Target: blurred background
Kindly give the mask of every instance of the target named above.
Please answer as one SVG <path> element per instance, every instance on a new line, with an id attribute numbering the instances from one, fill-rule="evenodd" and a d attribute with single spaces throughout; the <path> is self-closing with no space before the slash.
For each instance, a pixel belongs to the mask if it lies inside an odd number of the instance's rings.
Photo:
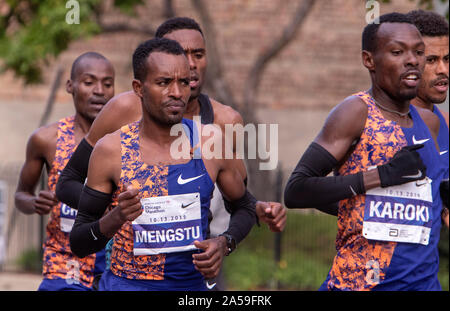
<path id="1" fill-rule="evenodd" d="M 366 0 L 119 0 L 96 0 L 76 1 L 54 0 L 0 0 L 0 139 L 0 290 L 36 290 L 41 280 L 41 249 L 47 217 L 22 215 L 14 207 L 14 195 L 20 169 L 25 159 L 25 150 L 28 137 L 39 126 L 53 122 L 74 112 L 71 96 L 64 91 L 73 60 L 84 52 L 95 51 L 104 55 L 114 64 L 116 73 L 116 94 L 130 90 L 132 77 L 131 55 L 139 43 L 152 37 L 159 24 L 169 17 L 186 16 L 194 18 L 201 25 L 207 42 L 208 74 L 204 92 L 211 97 L 240 111 L 246 123 L 278 124 L 278 167 L 272 171 L 259 171 L 255 161 L 248 161 L 249 187 L 258 199 L 281 201 L 286 181 L 304 151 L 317 134 L 331 109 L 350 94 L 370 88 L 370 80 L 366 69 L 362 66 L 360 54 L 361 33 L 366 23 Z M 316 290 L 325 279 L 335 254 L 336 218 L 312 210 L 288 211 L 287 229 L 281 234 L 272 234 L 265 226 L 255 227 L 234 253 L 225 259 L 223 275 L 227 290 Z M 404 13 L 419 8 L 436 11 L 448 17 L 448 0 L 380 0 L 380 14 L 395 11 Z M 448 291 L 449 231 L 443 228 L 439 250 L 441 255 L 440 280 L 443 288 Z M 66 16 L 73 2 L 80 2 L 80 24 L 67 24 Z M 443 109 L 448 110 L 448 100 Z"/>

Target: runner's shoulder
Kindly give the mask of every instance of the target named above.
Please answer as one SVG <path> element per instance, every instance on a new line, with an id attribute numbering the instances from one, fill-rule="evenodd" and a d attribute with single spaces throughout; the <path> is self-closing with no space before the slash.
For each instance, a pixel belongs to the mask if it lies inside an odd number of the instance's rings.
<path id="1" fill-rule="evenodd" d="M 223 104 L 211 98 L 210 97 L 211 104 L 213 108 L 214 114 L 214 123 L 219 125 L 222 127 L 226 124 L 243 124 L 243 119 L 240 113 L 231 107 Z"/>
<path id="2" fill-rule="evenodd" d="M 439 132 L 440 124 L 440 120 L 438 116 L 428 109 L 423 108 L 419 107 L 415 107 L 417 110 L 420 116 L 434 136 L 437 137 L 437 136 Z"/>
<path id="3" fill-rule="evenodd" d="M 342 101 L 331 110 L 326 121 L 326 124 L 330 124 L 335 126 L 341 128 L 343 124 L 350 127 L 360 127 L 364 125 L 366 120 L 368 111 L 367 104 L 359 97 L 355 95 L 351 95 Z"/>
<path id="4" fill-rule="evenodd" d="M 99 153 L 101 153 L 107 155 L 113 152 L 116 152 L 121 150 L 121 129 L 117 130 L 112 133 L 107 134 L 98 140 L 98 141 L 95 145 L 94 149 Z"/>
<path id="5" fill-rule="evenodd" d="M 118 112 L 122 111 L 137 110 L 141 113 L 141 101 L 139 97 L 132 91 L 129 91 L 118 94 L 110 99 L 104 108 L 110 108 L 108 109 L 114 108 L 114 110 Z"/>
<path id="6" fill-rule="evenodd" d="M 41 151 L 45 150 L 48 148 L 56 146 L 58 127 L 58 122 L 55 122 L 48 125 L 44 125 L 33 131 L 29 138 L 28 144 L 30 144 L 33 148 L 37 148 Z"/>

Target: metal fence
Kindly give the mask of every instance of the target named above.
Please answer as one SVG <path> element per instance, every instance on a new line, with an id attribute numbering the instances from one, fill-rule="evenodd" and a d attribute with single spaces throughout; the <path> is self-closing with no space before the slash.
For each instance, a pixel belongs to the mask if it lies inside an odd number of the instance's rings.
<path id="1" fill-rule="evenodd" d="M 0 213 L 0 239 L 3 243 L 4 247 L 0 249 L 0 268 L 3 269 L 16 266 L 18 258 L 27 251 L 35 250 L 40 252 L 43 234 L 43 224 L 47 222 L 47 217 L 43 217 L 36 214 L 32 215 L 26 215 L 20 212 L 15 208 L 14 201 L 14 195 L 18 182 L 21 164 L 9 164 L 7 165 L 0 165 L 1 199 L 4 205 L 4 213 Z"/>
<path id="2" fill-rule="evenodd" d="M 273 289 L 315 290 L 325 278 L 335 253 L 334 246 L 334 238 L 336 230 L 336 217 L 325 215 L 312 209 L 299 211 L 289 211 L 287 224 L 284 232 L 280 234 L 270 233 L 266 226 L 255 227 L 247 238 L 241 243 L 236 252 L 225 260 L 225 269 L 224 273 L 227 280 L 227 289 L 246 290 L 266 288 Z M 21 164 L 0 165 L 0 271 L 15 268 L 23 268 L 18 265 L 18 260 L 28 251 L 33 250 L 35 255 L 31 259 L 37 261 L 42 257 L 42 243 L 45 236 L 45 226 L 48 220 L 48 216 L 26 215 L 18 211 L 14 205 L 14 193 L 16 189 L 20 171 Z M 284 187 L 289 172 L 283 172 L 280 168 L 265 177 L 265 200 L 281 201 Z M 447 272 L 441 279 L 444 288 L 448 289 L 448 230 L 445 228 L 440 246 L 442 268 Z M 233 273 L 236 269 L 239 280 L 233 280 Z M 247 276 L 253 284 L 247 284 L 243 281 Z M 258 280 L 264 272 L 267 278 Z M 40 272 L 40 265 L 35 271 Z"/>

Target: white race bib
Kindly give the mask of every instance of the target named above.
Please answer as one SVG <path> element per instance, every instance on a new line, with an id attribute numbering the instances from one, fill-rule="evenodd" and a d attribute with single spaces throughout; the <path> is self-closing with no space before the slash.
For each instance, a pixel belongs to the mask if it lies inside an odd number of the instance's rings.
<path id="1" fill-rule="evenodd" d="M 427 179 L 411 182 L 401 185 L 384 188 L 378 188 L 372 189 L 366 192 L 365 208 L 363 227 L 363 236 L 368 239 L 373 240 L 413 243 L 428 245 L 432 222 L 432 200 L 431 179 Z"/>
<path id="2" fill-rule="evenodd" d="M 77 213 L 77 210 L 74 209 L 61 202 L 60 209 L 60 225 L 61 231 L 68 233 L 71 232 L 72 228 L 74 224 Z"/>
<path id="3" fill-rule="evenodd" d="M 196 249 L 193 243 L 196 240 L 200 241 L 203 240 L 201 221 L 201 210 L 200 193 L 191 193 L 187 194 L 174 195 L 141 199 L 143 213 L 137 218 L 132 223 L 134 238 L 134 245 L 133 249 L 134 255 L 149 255 L 187 251 Z"/>

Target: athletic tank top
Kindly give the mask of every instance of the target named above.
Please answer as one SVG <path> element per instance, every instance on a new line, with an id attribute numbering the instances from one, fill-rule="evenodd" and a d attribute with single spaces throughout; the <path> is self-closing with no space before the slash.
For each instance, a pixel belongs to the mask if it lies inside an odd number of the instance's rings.
<path id="1" fill-rule="evenodd" d="M 52 208 L 48 223 L 46 229 L 46 240 L 44 241 L 43 268 L 43 272 L 44 278 L 51 279 L 65 279 L 68 284 L 81 284 L 88 287 L 92 287 L 92 283 L 94 279 L 94 275 L 102 273 L 105 267 L 104 256 L 104 251 L 90 255 L 82 259 L 77 257 L 71 252 L 69 240 L 69 235 L 75 219 L 77 211 L 61 202 Z M 58 123 L 56 148 L 55 156 L 48 176 L 48 189 L 54 192 L 61 172 L 64 168 L 76 148 L 74 133 L 74 115 L 60 120 Z"/>
<path id="2" fill-rule="evenodd" d="M 200 109 L 201 123 L 204 124 L 213 124 L 214 122 L 214 113 L 212 105 L 208 96 L 204 94 L 200 94 L 198 98 L 199 106 L 200 104 Z"/>
<path id="3" fill-rule="evenodd" d="M 449 129 L 447 126 L 446 121 L 444 117 L 436 105 L 434 107 L 434 112 L 439 118 L 440 122 L 440 126 L 439 133 L 437 139 L 440 151 L 440 158 L 446 168 L 446 173 L 444 177 L 446 179 L 450 178 L 449 177 Z"/>
<path id="4" fill-rule="evenodd" d="M 148 280 L 155 287 L 167 288 L 167 284 L 175 281 L 178 287 L 188 287 L 193 284 L 203 284 L 204 280 L 201 274 L 194 268 L 192 254 L 198 250 L 192 249 L 194 239 L 201 240 L 206 238 L 208 225 L 208 215 L 211 197 L 214 187 L 201 157 L 195 157 L 185 164 L 167 165 L 162 166 L 150 165 L 143 162 L 139 146 L 139 127 L 140 121 L 121 127 L 121 142 L 122 168 L 117 193 L 124 191 L 126 185 L 131 185 L 140 191 L 140 198 L 151 201 L 147 204 L 143 202 L 143 214 L 134 221 L 125 223 L 115 235 L 111 258 L 111 272 L 120 277 L 136 280 Z M 189 133 L 191 146 L 195 146 L 195 134 L 192 120 L 183 119 L 182 123 L 186 133 Z M 189 250 L 179 251 L 184 248 L 191 247 Z"/>
<path id="5" fill-rule="evenodd" d="M 336 290 L 440 290 L 440 285 L 437 278 L 439 259 L 437 246 L 441 222 L 440 215 L 442 204 L 439 193 L 439 185 L 443 175 L 443 169 L 430 132 L 414 107 L 410 105 L 412 119 L 414 124 L 412 128 L 403 128 L 394 122 L 384 118 L 371 96 L 366 92 L 356 93 L 368 106 L 368 114 L 363 132 L 354 150 L 339 170 L 340 175 L 354 174 L 387 163 L 402 147 L 421 142 L 425 146 L 418 151 L 427 169 L 427 176 L 432 180 L 431 185 L 424 180 L 416 184 L 410 183 L 406 186 L 371 189 L 364 194 L 340 201 L 338 215 L 338 229 L 336 241 L 337 254 L 334 259 L 332 267 L 321 289 Z M 417 228 L 416 236 L 421 237 L 413 242 L 399 242 L 409 239 L 412 228 Z M 412 187 L 413 191 L 408 190 Z"/>
<path id="6" fill-rule="evenodd" d="M 213 229 L 215 234 L 219 230 L 221 234 L 227 228 L 224 226 L 227 226 L 229 221 L 229 214 L 225 210 L 224 206 L 224 202 L 221 194 L 217 187 L 215 187 L 213 198 L 211 202 L 211 208 L 208 213 L 209 224 L 212 224 Z M 200 93 L 198 100 L 200 108 L 200 115 L 202 124 L 210 124 L 214 123 L 214 113 L 213 108 L 209 97 L 205 94 Z M 105 270 L 108 270 L 110 266 L 110 260 L 113 242 L 112 238 L 105 247 L 106 252 L 105 255 L 105 259 L 106 265 Z M 112 204 L 114 208 L 117 204 L 117 197 L 118 193 L 116 193 L 115 197 Z M 207 233 L 207 237 L 211 236 L 210 235 L 210 226 L 208 226 Z M 218 225 L 214 225 L 220 220 L 220 228 L 216 228 Z M 219 217 L 224 220 L 215 219 L 216 222 L 212 223 L 213 219 Z"/>

